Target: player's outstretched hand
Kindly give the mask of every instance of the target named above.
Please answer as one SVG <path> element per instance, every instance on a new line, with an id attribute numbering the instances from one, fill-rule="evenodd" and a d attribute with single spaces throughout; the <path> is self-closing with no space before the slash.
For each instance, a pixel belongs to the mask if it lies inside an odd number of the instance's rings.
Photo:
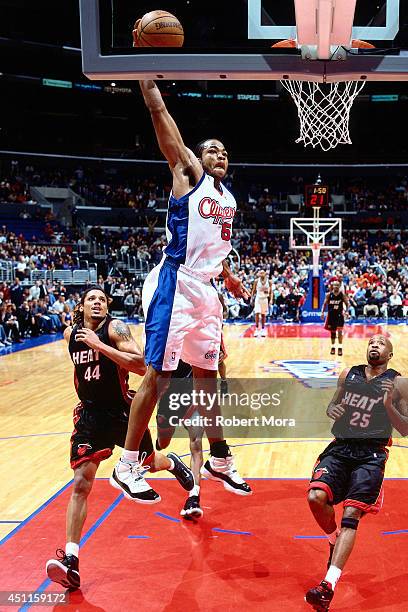
<path id="1" fill-rule="evenodd" d="M 320 317 L 323 321 L 324 319 L 324 315 L 323 311 L 320 315 Z"/>
<path id="2" fill-rule="evenodd" d="M 337 420 L 342 417 L 345 412 L 345 407 L 341 404 L 336 404 L 334 405 L 330 405 L 327 411 L 327 415 L 331 418 L 335 420 Z"/>
<path id="3" fill-rule="evenodd" d="M 386 409 L 391 407 L 392 405 L 392 399 L 394 391 L 394 381 L 392 380 L 387 379 L 382 382 L 382 389 L 384 392 L 384 399 L 383 399 Z"/>
<path id="4" fill-rule="evenodd" d="M 246 289 L 241 281 L 238 277 L 231 274 L 224 280 L 226 289 L 231 293 L 234 297 L 239 298 L 249 299 L 250 295 L 249 291 Z"/>
<path id="5" fill-rule="evenodd" d="M 138 31 L 138 26 L 141 20 L 142 19 L 138 19 L 135 23 L 133 27 L 132 35 L 133 41 L 133 47 L 139 47 L 138 34 L 137 29 Z"/>
<path id="6" fill-rule="evenodd" d="M 90 348 L 98 349 L 101 344 L 101 341 L 94 331 L 87 328 L 81 328 L 76 332 L 75 337 L 76 341 L 80 341 L 86 343 Z"/>

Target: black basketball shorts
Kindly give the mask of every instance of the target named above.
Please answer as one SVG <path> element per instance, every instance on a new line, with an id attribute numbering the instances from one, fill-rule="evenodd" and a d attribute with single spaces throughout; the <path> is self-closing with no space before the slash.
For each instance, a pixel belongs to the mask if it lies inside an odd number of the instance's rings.
<path id="1" fill-rule="evenodd" d="M 353 507 L 361 509 L 365 513 L 377 514 L 383 505 L 383 483 L 385 466 L 388 456 L 388 449 L 372 441 L 360 440 L 333 440 L 318 458 L 314 467 L 308 490 L 320 489 L 326 492 L 330 503 L 334 505 L 343 502 L 344 507 Z"/>
<path id="2" fill-rule="evenodd" d="M 70 464 L 73 470 L 86 461 L 98 462 L 110 457 L 115 446 L 124 447 L 127 432 L 128 420 L 127 411 L 117 415 L 108 414 L 101 406 L 89 407 L 81 402 L 75 407 L 73 416 L 74 424 L 74 430 L 71 436 Z M 144 434 L 139 450 L 139 458 L 144 457 L 143 463 L 147 464 L 151 461 L 154 451 L 150 432 L 148 428 Z"/>

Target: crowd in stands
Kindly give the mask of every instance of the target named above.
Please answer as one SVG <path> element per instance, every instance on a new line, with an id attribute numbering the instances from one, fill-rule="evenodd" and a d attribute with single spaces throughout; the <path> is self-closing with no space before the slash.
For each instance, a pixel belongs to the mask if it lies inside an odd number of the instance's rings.
<path id="1" fill-rule="evenodd" d="M 19 343 L 26 337 L 35 337 L 43 333 L 56 334 L 72 323 L 72 311 L 79 298 L 78 292 L 50 280 L 30 283 L 30 271 L 36 269 L 63 269 L 77 266 L 77 260 L 72 254 L 72 246 L 43 246 L 30 243 L 10 233 L 4 228 L 0 233 L 0 259 L 14 262 L 15 281 L 0 284 L 0 347 L 14 342 Z M 345 233 L 344 248 L 338 251 L 322 251 L 321 259 L 324 278 L 327 289 L 334 278 L 339 279 L 350 301 L 349 315 L 351 319 L 364 318 L 402 319 L 408 316 L 408 237 L 406 232 L 378 233 L 375 238 L 366 231 Z M 251 234 L 243 230 L 236 230 L 231 242 L 236 253 L 232 258 L 231 264 L 250 292 L 260 270 L 266 270 L 270 284 L 271 292 L 269 315 L 270 320 L 300 321 L 302 308 L 308 289 L 309 256 L 306 252 L 288 250 L 288 235 L 269 234 L 265 229 Z M 141 281 L 119 269 L 117 263 L 123 254 L 130 254 L 149 263 L 149 269 L 160 261 L 166 241 L 165 236 L 148 229 L 136 232 L 130 230 L 108 231 L 96 226 L 89 233 L 93 240 L 102 242 L 107 246 L 108 258 L 106 273 L 98 277 L 98 283 L 113 298 L 112 309 L 137 320 L 142 320 Z M 234 320 L 253 317 L 253 301 L 237 299 L 227 292 L 222 280 L 217 279 L 218 290 L 224 297 L 225 317 Z"/>
<path id="2" fill-rule="evenodd" d="M 56 166 L 38 168 L 32 161 L 26 162 L 13 160 L 8 163 L 9 172 L 0 182 L 0 202 L 32 202 L 29 186 L 69 187 L 89 204 L 117 208 L 129 208 L 137 210 L 153 211 L 157 208 L 159 199 L 167 199 L 171 189 L 170 174 L 165 164 L 157 166 L 157 173 L 152 172 L 152 167 L 102 165 L 86 166 L 72 162 L 70 167 L 66 163 Z M 250 218 L 246 220 L 246 227 L 250 226 L 252 212 L 261 213 L 272 217 L 281 200 L 288 194 L 303 194 L 305 186 L 314 180 L 300 176 L 281 176 L 249 178 L 248 171 L 231 167 L 231 171 L 224 181 L 227 188 L 232 189 L 239 203 L 239 215 L 244 214 Z M 408 209 L 408 176 L 401 175 L 385 177 L 332 177 L 324 181 L 330 184 L 330 192 L 337 195 L 344 194 L 352 209 L 358 211 L 383 211 L 390 210 L 399 211 Z"/>

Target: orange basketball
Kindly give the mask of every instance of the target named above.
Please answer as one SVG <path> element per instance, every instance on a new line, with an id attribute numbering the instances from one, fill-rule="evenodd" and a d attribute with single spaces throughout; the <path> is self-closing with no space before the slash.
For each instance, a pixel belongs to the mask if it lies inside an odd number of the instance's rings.
<path id="1" fill-rule="evenodd" d="M 137 46 L 146 47 L 182 47 L 184 40 L 184 33 L 183 28 L 177 17 L 166 11 L 156 10 L 146 14 L 137 22 L 136 37 L 136 42 Z"/>
<path id="2" fill-rule="evenodd" d="M 275 43 L 270 46 L 273 48 L 296 48 L 297 45 L 295 40 L 291 39 L 285 39 L 287 40 L 282 40 Z"/>

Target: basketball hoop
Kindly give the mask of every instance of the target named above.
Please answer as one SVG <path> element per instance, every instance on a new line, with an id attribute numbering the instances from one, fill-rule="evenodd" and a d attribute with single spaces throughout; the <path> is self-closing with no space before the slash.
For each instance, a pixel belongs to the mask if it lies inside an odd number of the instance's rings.
<path id="1" fill-rule="evenodd" d="M 300 122 L 300 134 L 295 143 L 303 142 L 305 147 L 310 145 L 314 148 L 319 145 L 326 152 L 340 144 L 352 144 L 349 132 L 349 120 L 351 108 L 356 97 L 364 87 L 366 81 L 342 81 L 327 83 L 322 83 L 287 79 L 280 81 L 283 86 L 290 94 L 296 105 Z M 368 49 L 374 47 L 368 42 L 354 39 L 351 44 L 352 48 Z M 293 48 L 297 43 L 293 40 L 282 40 L 271 47 Z"/>

